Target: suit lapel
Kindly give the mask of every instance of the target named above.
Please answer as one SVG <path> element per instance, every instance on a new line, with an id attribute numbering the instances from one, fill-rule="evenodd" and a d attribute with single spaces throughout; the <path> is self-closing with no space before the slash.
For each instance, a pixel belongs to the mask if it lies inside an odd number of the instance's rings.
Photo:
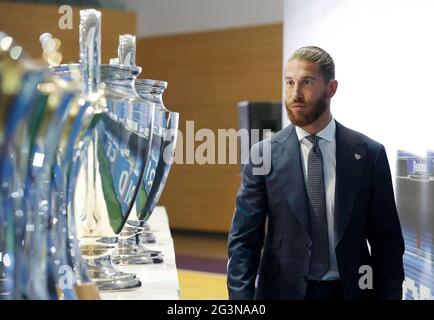
<path id="1" fill-rule="evenodd" d="M 338 245 L 348 224 L 352 211 L 356 195 L 359 189 L 362 178 L 363 170 L 366 164 L 367 158 L 367 148 L 366 143 L 362 143 L 358 134 L 353 131 L 348 129 L 336 122 L 336 174 L 335 197 L 335 226 L 336 239 L 335 246 Z"/>
<path id="2" fill-rule="evenodd" d="M 273 156 L 273 164 L 276 174 L 276 178 L 278 186 L 283 193 L 292 211 L 308 235 L 310 235 L 310 220 L 308 210 L 303 170 L 300 153 L 300 147 L 294 126 L 290 125 L 288 128 L 288 134 L 283 136 L 282 139 L 276 141 L 280 144 L 274 149 Z"/>
<path id="3" fill-rule="evenodd" d="M 362 142 L 359 135 L 355 132 L 344 127 L 336 121 L 336 174 L 335 197 L 335 227 L 336 239 L 335 246 L 337 246 L 342 237 L 350 218 L 356 196 L 358 192 L 367 158 L 367 148 L 366 143 Z M 293 125 L 287 127 L 287 134 L 283 135 L 276 141 L 280 144 L 273 148 L 273 166 L 275 170 L 278 188 L 282 190 L 286 200 L 297 219 L 303 227 L 306 233 L 310 236 L 310 219 L 302 163 L 301 164 L 300 145 Z"/>

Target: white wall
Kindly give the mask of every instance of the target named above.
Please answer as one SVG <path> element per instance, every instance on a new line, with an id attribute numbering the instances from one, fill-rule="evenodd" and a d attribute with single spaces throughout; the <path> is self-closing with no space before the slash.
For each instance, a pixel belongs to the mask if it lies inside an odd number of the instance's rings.
<path id="1" fill-rule="evenodd" d="M 434 107 L 433 103 L 434 81 L 434 1 L 426 0 L 364 0 L 284 0 L 284 63 L 294 50 L 303 45 L 316 45 L 322 47 L 331 54 L 335 62 L 337 79 L 339 83 L 338 91 L 332 102 L 332 112 L 338 121 L 385 144 L 393 168 L 396 150 L 403 149 L 424 155 L 427 149 L 434 149 Z"/>
<path id="2" fill-rule="evenodd" d="M 144 37 L 191 32 L 204 31 L 237 27 L 242 27 L 265 24 L 278 23 L 283 21 L 283 0 L 141 0 L 124 0 L 126 9 L 136 11 L 137 15 L 137 37 Z"/>

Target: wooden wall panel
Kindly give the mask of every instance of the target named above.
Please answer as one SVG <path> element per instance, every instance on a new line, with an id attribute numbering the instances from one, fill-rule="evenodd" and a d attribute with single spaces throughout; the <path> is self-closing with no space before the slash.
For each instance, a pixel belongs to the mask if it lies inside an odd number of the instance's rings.
<path id="1" fill-rule="evenodd" d="M 185 136 L 185 121 L 194 120 L 195 129 L 208 128 L 212 130 L 233 128 L 238 129 L 238 116 L 237 103 L 242 100 L 261 101 L 279 101 L 281 96 L 282 52 L 282 24 L 262 26 L 141 39 L 138 41 L 137 64 L 143 67 L 142 78 L 163 79 L 170 83 L 165 96 L 165 103 L 170 109 L 180 112 L 181 118 L 180 127 Z M 167 207 L 172 228 L 202 231 L 228 232 L 233 212 L 235 196 L 240 184 L 239 165 L 215 165 L 175 164 L 173 168 L 160 203 Z M 78 61 L 79 14 L 78 7 L 74 9 L 73 30 L 61 30 L 58 26 L 58 6 L 34 4 L 0 3 L 0 30 L 9 33 L 34 57 L 41 57 L 41 50 L 38 38 L 44 32 L 49 32 L 62 41 L 63 62 Z M 102 9 L 102 62 L 107 63 L 109 58 L 117 55 L 118 35 L 124 33 L 135 33 L 135 14 L 131 12 L 117 11 Z"/>
<path id="2" fill-rule="evenodd" d="M 281 101 L 282 49 L 282 24 L 253 27 L 140 39 L 138 45 L 137 64 L 143 67 L 142 78 L 161 79 L 169 82 L 164 101 L 168 108 L 180 112 L 180 128 L 184 135 L 184 150 L 185 148 L 185 122 L 194 120 L 195 129 L 209 128 L 217 133 L 217 129 L 239 128 L 237 103 L 244 100 L 257 101 Z M 174 164 L 160 203 L 167 207 L 172 228 L 201 231 L 228 232 L 234 208 L 234 201 L 240 182 L 239 165 L 218 165 Z M 196 147 L 202 143 L 197 141 Z"/>
<path id="3" fill-rule="evenodd" d="M 58 27 L 58 21 L 61 16 L 58 12 L 59 6 L 51 5 L 20 3 L 0 3 L 0 31 L 6 32 L 17 40 L 31 56 L 40 58 L 42 53 L 39 37 L 43 32 L 48 32 L 62 41 L 61 51 L 63 55 L 63 63 L 73 62 L 78 62 L 79 50 L 79 25 L 80 19 L 79 12 L 80 8 L 74 8 L 73 13 L 73 29 L 69 30 L 63 30 Z M 102 13 L 102 26 L 101 30 L 102 38 L 102 63 L 108 63 L 109 58 L 117 56 L 118 38 L 119 34 L 128 33 L 134 34 L 136 29 L 136 15 L 132 12 L 99 9 Z"/>

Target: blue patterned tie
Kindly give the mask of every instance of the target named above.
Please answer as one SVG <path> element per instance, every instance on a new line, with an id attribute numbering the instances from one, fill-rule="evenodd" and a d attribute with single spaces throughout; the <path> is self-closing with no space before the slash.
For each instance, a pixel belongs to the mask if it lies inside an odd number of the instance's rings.
<path id="1" fill-rule="evenodd" d="M 320 138 L 314 135 L 311 135 L 306 137 L 313 145 L 308 156 L 308 175 L 306 187 L 310 205 L 310 211 L 312 246 L 312 250 L 310 271 L 310 275 L 314 280 L 319 280 L 327 273 L 330 268 L 328 231 L 326 205 L 325 185 L 324 181 L 323 160 L 322 153 L 318 144 Z"/>

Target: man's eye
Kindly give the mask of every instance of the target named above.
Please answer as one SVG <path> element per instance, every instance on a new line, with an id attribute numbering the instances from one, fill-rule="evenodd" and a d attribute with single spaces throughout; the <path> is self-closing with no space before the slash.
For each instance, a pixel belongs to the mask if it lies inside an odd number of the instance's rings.
<path id="1" fill-rule="evenodd" d="M 313 81 L 309 79 L 305 79 L 304 82 L 305 85 L 312 85 L 313 83 Z"/>
<path id="2" fill-rule="evenodd" d="M 287 86 L 294 86 L 295 82 L 292 80 L 287 80 L 286 83 Z"/>

